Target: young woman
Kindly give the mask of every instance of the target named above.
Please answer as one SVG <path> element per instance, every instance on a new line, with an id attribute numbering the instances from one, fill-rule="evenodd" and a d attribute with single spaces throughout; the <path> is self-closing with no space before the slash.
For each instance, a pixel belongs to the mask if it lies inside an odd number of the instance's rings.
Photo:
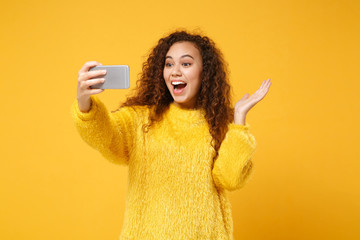
<path id="1" fill-rule="evenodd" d="M 77 97 L 72 106 L 72 113 L 75 124 L 83 140 L 112 162 L 128 166 L 128 188 L 124 222 L 120 239 L 233 239 L 233 226 L 230 203 L 225 192 L 241 188 L 249 178 L 252 171 L 252 160 L 256 147 L 255 137 L 249 132 L 249 125 L 245 120 L 247 112 L 266 95 L 271 84 L 270 80 L 264 81 L 254 95 L 245 94 L 232 109 L 230 101 L 230 87 L 228 81 L 226 68 L 222 55 L 213 42 L 206 36 L 195 35 L 180 31 L 160 39 L 143 65 L 143 72 L 137 83 L 136 94 L 128 99 L 115 111 L 109 112 L 101 101 L 94 95 L 104 91 L 100 89 L 91 89 L 90 86 L 105 80 L 98 77 L 105 73 L 99 71 L 88 71 L 91 67 L 102 64 L 95 62 L 88 62 L 79 70 Z"/>

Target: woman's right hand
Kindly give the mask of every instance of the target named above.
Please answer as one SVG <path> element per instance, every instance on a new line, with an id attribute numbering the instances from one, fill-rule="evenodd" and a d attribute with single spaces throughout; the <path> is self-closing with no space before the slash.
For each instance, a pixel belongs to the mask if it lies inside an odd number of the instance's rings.
<path id="1" fill-rule="evenodd" d="M 106 80 L 100 76 L 102 76 L 106 74 L 106 70 L 103 70 L 89 71 L 90 68 L 97 66 L 102 64 L 95 61 L 89 61 L 84 64 L 78 73 L 78 79 L 77 96 L 78 104 L 80 111 L 85 112 L 86 112 L 90 111 L 91 107 L 91 102 L 90 95 L 96 94 L 100 93 L 104 91 L 104 89 L 91 89 L 90 86 L 100 83 L 102 83 Z"/>

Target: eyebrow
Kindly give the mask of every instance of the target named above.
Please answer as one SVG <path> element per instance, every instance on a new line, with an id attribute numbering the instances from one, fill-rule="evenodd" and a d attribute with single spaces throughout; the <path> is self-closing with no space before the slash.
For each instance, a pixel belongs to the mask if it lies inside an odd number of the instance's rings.
<path id="1" fill-rule="evenodd" d="M 179 58 L 189 57 L 193 59 L 194 59 L 191 55 L 187 54 L 185 55 L 183 55 Z M 166 60 L 167 58 L 171 58 L 172 60 L 172 57 L 170 56 L 166 56 Z"/>

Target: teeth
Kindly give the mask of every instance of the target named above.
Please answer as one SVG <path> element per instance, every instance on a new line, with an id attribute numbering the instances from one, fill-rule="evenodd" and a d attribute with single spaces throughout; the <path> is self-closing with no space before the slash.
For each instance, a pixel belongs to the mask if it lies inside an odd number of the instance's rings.
<path id="1" fill-rule="evenodd" d="M 178 81 L 176 82 L 172 82 L 173 86 L 174 85 L 186 84 L 184 82 Z"/>

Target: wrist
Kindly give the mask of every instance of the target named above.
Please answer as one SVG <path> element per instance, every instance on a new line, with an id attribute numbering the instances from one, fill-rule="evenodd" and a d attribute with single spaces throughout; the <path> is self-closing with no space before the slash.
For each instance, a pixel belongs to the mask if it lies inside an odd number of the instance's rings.
<path id="1" fill-rule="evenodd" d="M 247 114 L 235 114 L 234 119 L 234 123 L 240 125 L 245 125 L 246 115 Z"/>
<path id="2" fill-rule="evenodd" d="M 79 100 L 78 98 L 78 106 L 80 111 L 86 113 L 90 111 L 92 104 L 92 102 L 90 98 L 89 98 L 85 100 Z"/>

